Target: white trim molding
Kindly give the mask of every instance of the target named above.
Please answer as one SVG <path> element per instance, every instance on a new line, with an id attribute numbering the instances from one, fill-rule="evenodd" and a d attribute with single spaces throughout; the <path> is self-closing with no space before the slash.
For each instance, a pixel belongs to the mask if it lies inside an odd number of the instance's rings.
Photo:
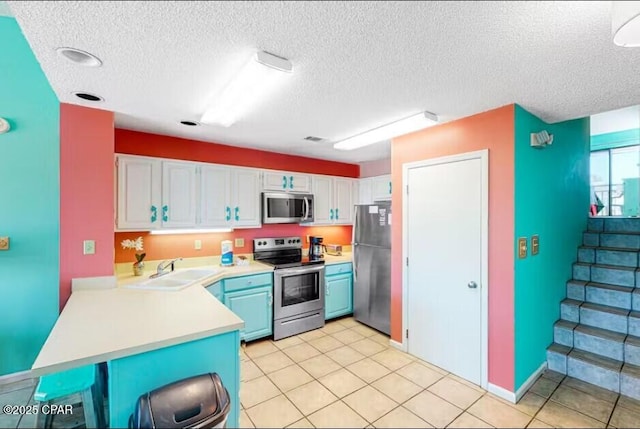
<path id="1" fill-rule="evenodd" d="M 539 368 L 531 374 L 531 375 L 520 387 L 515 393 L 515 399 L 517 403 L 522 397 L 530 388 L 537 380 L 540 377 L 547 367 L 547 362 L 543 362 Z"/>
<path id="2" fill-rule="evenodd" d="M 476 151 L 406 163 L 402 167 L 402 193 L 402 262 L 408 257 L 408 232 L 407 228 L 408 220 L 408 205 L 406 189 L 410 169 L 475 159 L 480 159 L 482 167 L 481 176 L 481 211 L 482 215 L 481 224 L 481 282 L 480 286 L 481 292 L 481 387 L 488 390 L 490 386 L 488 380 L 488 299 L 489 289 L 488 272 L 489 268 L 488 263 L 488 224 L 489 214 L 488 210 L 489 200 L 489 149 L 485 149 Z M 402 263 L 402 350 L 409 352 L 408 340 L 405 333 L 408 328 L 408 276 L 406 264 Z"/>
<path id="3" fill-rule="evenodd" d="M 389 343 L 391 347 L 400 350 L 404 352 L 408 352 L 407 351 L 405 346 L 407 345 L 403 342 L 403 343 L 398 342 L 394 340 L 390 339 Z"/>
<path id="4" fill-rule="evenodd" d="M 512 403 L 516 404 L 516 394 L 508 390 L 496 385 L 489 383 L 487 391 L 493 394 Z"/>

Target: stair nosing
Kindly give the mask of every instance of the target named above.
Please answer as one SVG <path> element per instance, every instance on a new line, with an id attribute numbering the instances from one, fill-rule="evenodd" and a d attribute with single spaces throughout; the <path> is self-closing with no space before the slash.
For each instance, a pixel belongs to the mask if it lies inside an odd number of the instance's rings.
<path id="1" fill-rule="evenodd" d="M 638 270 L 638 267 L 631 267 L 616 265 L 611 265 L 592 263 L 587 263 L 587 264 L 592 266 L 593 267 L 611 269 L 630 271 L 634 272 Z"/>
<path id="2" fill-rule="evenodd" d="M 550 351 L 564 354 L 568 356 L 572 349 L 572 347 L 563 345 L 559 343 L 553 342 L 548 348 L 547 346 L 547 351 Z M 555 349 L 560 349 L 559 351 Z"/>
<path id="3" fill-rule="evenodd" d="M 580 307 L 596 311 L 600 311 L 608 313 L 611 313 L 616 315 L 625 317 L 629 315 L 630 310 L 623 309 L 616 307 L 608 306 L 600 304 L 588 302 L 584 302 Z M 598 308 L 592 308 L 594 307 L 600 307 Z"/>
<path id="4" fill-rule="evenodd" d="M 624 362 L 619 360 L 603 356 L 590 352 L 573 348 L 567 357 L 572 358 L 613 371 L 620 373 Z M 599 361 L 605 362 L 603 366 Z"/>
<path id="5" fill-rule="evenodd" d="M 625 235 L 629 235 L 640 236 L 640 232 L 626 231 L 602 231 L 598 232 L 592 231 L 586 231 L 589 232 L 601 234 L 606 234 Z"/>
<path id="6" fill-rule="evenodd" d="M 586 282 L 588 283 L 584 286 L 587 287 L 591 286 L 593 287 L 603 289 L 611 290 L 615 290 L 619 292 L 628 293 L 633 293 L 634 287 L 615 285 L 606 283 L 592 282 Z"/>
<path id="7" fill-rule="evenodd" d="M 640 347 L 640 337 L 638 337 L 628 334 L 630 335 L 627 335 L 624 341 L 625 345 L 628 342 L 634 346 L 636 347 Z"/>
<path id="8" fill-rule="evenodd" d="M 571 326 L 558 326 L 558 327 L 571 329 L 571 330 L 575 329 L 576 326 L 578 326 L 578 323 L 569 321 L 562 319 L 558 319 L 554 324 L 554 328 L 558 325 L 573 325 Z"/>
<path id="9" fill-rule="evenodd" d="M 592 246 L 582 245 L 577 248 L 580 249 L 597 250 L 614 251 L 625 252 L 634 253 L 638 253 L 639 251 L 638 249 L 626 248 L 615 247 L 605 246 Z"/>
<path id="10" fill-rule="evenodd" d="M 629 314 L 628 313 L 628 317 L 637 318 L 639 318 L 640 320 L 640 311 L 635 310 L 631 310 Z"/>
<path id="11" fill-rule="evenodd" d="M 627 334 L 625 334 L 597 327 L 595 327 L 583 324 L 577 324 L 573 331 L 582 333 L 586 335 L 594 336 L 600 338 L 604 340 L 618 342 L 624 344 Z"/>
<path id="12" fill-rule="evenodd" d="M 583 301 L 577 300 L 569 298 L 565 298 L 561 303 L 562 304 L 577 305 L 578 307 L 585 302 Z"/>
<path id="13" fill-rule="evenodd" d="M 624 373 L 628 374 L 635 378 L 640 378 L 640 366 L 634 365 L 627 362 L 626 361 L 620 371 L 621 374 Z"/>

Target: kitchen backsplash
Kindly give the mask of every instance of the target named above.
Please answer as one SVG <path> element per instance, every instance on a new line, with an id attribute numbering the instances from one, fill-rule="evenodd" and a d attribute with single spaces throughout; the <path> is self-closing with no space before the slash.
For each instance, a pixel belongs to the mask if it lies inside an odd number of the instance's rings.
<path id="1" fill-rule="evenodd" d="M 291 236 L 301 236 L 305 241 L 302 248 L 307 248 L 306 235 L 322 236 L 325 243 L 350 245 L 352 237 L 352 226 L 313 226 L 305 227 L 295 224 L 274 224 L 272 225 L 264 225 L 260 228 L 244 229 L 239 229 L 226 233 L 155 235 L 151 235 L 148 231 L 142 232 L 115 232 L 115 263 L 135 262 L 135 250 L 122 248 L 121 242 L 126 239 L 135 239 L 142 236 L 146 260 L 161 260 L 179 257 L 188 258 L 214 256 L 220 255 L 221 240 L 231 240 L 234 244 L 234 254 L 247 254 L 253 252 L 253 238 Z M 234 240 L 238 238 L 244 239 L 244 247 L 236 247 Z M 201 250 L 195 250 L 195 240 L 201 240 Z"/>

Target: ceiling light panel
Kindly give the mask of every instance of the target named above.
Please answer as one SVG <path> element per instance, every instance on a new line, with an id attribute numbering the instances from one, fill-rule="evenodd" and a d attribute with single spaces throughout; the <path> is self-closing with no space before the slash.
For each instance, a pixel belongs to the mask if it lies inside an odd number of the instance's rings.
<path id="1" fill-rule="evenodd" d="M 292 63 L 288 60 L 262 51 L 254 55 L 231 82 L 222 90 L 218 96 L 214 97 L 201 119 L 202 123 L 218 125 L 229 127 L 243 115 L 258 107 L 263 100 L 285 81 L 288 76 L 292 73 L 293 69 Z"/>
<path id="2" fill-rule="evenodd" d="M 352 150 L 396 137 L 402 135 L 435 125 L 439 122 L 436 115 L 429 112 L 424 112 L 406 118 L 374 129 L 344 140 L 334 144 L 334 149 L 345 150 Z"/>

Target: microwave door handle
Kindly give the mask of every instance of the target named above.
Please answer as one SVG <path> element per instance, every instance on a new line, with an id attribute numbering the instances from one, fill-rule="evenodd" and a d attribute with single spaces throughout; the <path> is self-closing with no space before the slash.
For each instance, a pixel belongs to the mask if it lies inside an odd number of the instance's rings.
<path id="1" fill-rule="evenodd" d="M 305 212 L 303 220 L 304 220 L 308 219 L 309 215 L 309 202 L 307 197 L 303 197 L 303 199 L 305 206 Z"/>

